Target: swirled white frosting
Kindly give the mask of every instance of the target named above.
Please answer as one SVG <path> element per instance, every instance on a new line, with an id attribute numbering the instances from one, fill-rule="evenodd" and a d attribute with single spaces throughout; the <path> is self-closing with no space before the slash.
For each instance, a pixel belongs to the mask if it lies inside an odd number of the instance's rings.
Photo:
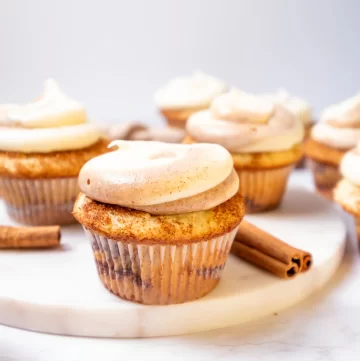
<path id="1" fill-rule="evenodd" d="M 318 123 L 313 127 L 311 135 L 313 139 L 328 146 L 340 149 L 349 149 L 355 147 L 360 140 L 360 94 L 355 96 L 338 104 L 330 106 L 324 110 Z"/>
<path id="2" fill-rule="evenodd" d="M 98 201 L 146 211 L 157 214 L 184 213 L 212 208 L 224 202 L 236 194 L 238 187 L 238 179 L 236 173 L 233 169 L 233 161 L 228 151 L 219 145 L 211 144 L 194 144 L 190 145 L 140 141 L 114 141 L 110 146 L 118 145 L 118 150 L 94 158 L 85 164 L 80 172 L 79 179 L 80 189 L 89 197 Z"/>
<path id="3" fill-rule="evenodd" d="M 36 152 L 46 153 L 47 152 L 80 149 L 91 145 L 98 141 L 101 136 L 101 132 L 93 125 L 87 123 L 86 111 L 82 105 L 65 95 L 54 80 L 50 79 L 46 81 L 43 95 L 33 102 L 23 105 L 17 105 L 13 104 L 0 106 L 0 150 L 29 153 Z"/>
<path id="4" fill-rule="evenodd" d="M 172 80 L 166 85 L 157 91 L 154 98 L 156 105 L 160 108 L 166 109 L 208 106 L 214 98 L 226 90 L 226 85 L 224 82 L 213 77 L 200 72 L 196 72 L 191 76 L 177 77 Z"/>
<path id="5" fill-rule="evenodd" d="M 12 152 L 31 153 L 47 153 L 55 151 L 61 151 L 81 149 L 85 148 L 94 144 L 98 141 L 101 135 L 97 127 L 91 124 L 77 124 L 79 125 L 51 128 L 34 128 L 30 129 L 26 128 L 8 127 L 0 127 L 0 150 Z"/>
<path id="6" fill-rule="evenodd" d="M 279 89 L 278 91 L 272 94 L 264 94 L 265 98 L 271 100 L 277 104 L 279 104 L 283 106 L 290 111 L 303 122 L 304 125 L 307 126 L 311 124 L 313 120 L 312 117 L 312 109 L 310 105 L 303 99 L 299 97 L 291 95 L 284 89 Z"/>
<path id="7" fill-rule="evenodd" d="M 352 183 L 358 186 L 360 186 L 360 145 L 358 142 L 358 145 L 353 149 L 346 153 L 342 159 L 340 169 L 343 176 Z"/>
<path id="8" fill-rule="evenodd" d="M 210 110 L 201 111 L 194 114 L 189 118 L 186 128 L 190 136 L 197 142 L 213 142 L 223 146 L 232 152 L 237 153 L 245 153 L 279 151 L 289 149 L 295 145 L 301 143 L 304 135 L 303 123 L 291 113 L 283 107 L 261 96 L 250 95 L 237 90 L 233 90 L 228 93 L 222 95 L 216 98 L 212 103 Z"/>

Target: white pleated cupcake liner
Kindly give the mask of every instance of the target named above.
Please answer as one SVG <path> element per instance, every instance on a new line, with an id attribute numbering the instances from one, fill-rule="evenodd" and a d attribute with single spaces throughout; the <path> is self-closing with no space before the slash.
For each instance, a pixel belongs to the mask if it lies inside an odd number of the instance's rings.
<path id="1" fill-rule="evenodd" d="M 178 245 L 148 245 L 118 241 L 101 236 L 83 227 L 91 243 L 98 272 L 100 279 L 106 288 L 121 298 L 143 304 L 158 305 L 181 303 L 197 299 L 205 295 L 215 288 L 219 281 L 238 227 L 219 237 L 205 241 L 190 244 Z"/>
<path id="2" fill-rule="evenodd" d="M 0 178 L 0 193 L 5 203 L 7 211 L 10 217 L 17 222 L 32 225 L 40 225 L 67 224 L 75 222 L 75 218 L 71 214 L 75 200 L 79 192 L 77 177 L 68 177 L 66 178 L 36 179 Z"/>
<path id="3" fill-rule="evenodd" d="M 279 168 L 259 170 L 240 169 L 236 169 L 238 174 L 240 183 L 239 190 L 240 193 L 244 198 L 246 206 L 246 213 L 257 213 L 277 208 L 280 204 L 283 198 L 286 188 L 289 176 L 295 165 L 291 165 Z"/>

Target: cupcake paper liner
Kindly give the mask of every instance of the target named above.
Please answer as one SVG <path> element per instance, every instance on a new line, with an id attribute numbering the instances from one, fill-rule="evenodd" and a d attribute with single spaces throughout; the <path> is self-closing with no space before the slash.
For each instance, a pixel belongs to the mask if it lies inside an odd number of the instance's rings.
<path id="1" fill-rule="evenodd" d="M 265 170 L 247 170 L 236 169 L 239 177 L 240 185 L 239 192 L 244 198 L 246 206 L 246 213 L 257 213 L 277 208 L 281 202 L 286 189 L 288 178 L 295 165 L 291 165 L 289 166 Z"/>
<path id="2" fill-rule="evenodd" d="M 189 117 L 186 115 L 182 115 L 180 110 L 177 115 L 175 110 L 170 111 L 162 110 L 161 109 L 161 114 L 162 114 L 166 121 L 168 126 L 183 129 L 185 128 L 187 119 Z"/>
<path id="3" fill-rule="evenodd" d="M 354 216 L 353 219 L 354 217 L 354 221 L 356 232 L 357 238 L 359 245 L 360 248 L 360 217 L 358 216 Z"/>
<path id="4" fill-rule="evenodd" d="M 216 238 L 191 244 L 177 245 L 146 245 L 134 243 L 128 243 L 103 237 L 84 227 L 85 232 L 91 243 L 99 277 L 104 286 L 113 293 L 121 298 L 131 301 L 151 305 L 160 305 L 181 303 L 197 299 L 205 295 L 215 288 L 219 281 L 238 227 L 228 233 Z"/>
<path id="5" fill-rule="evenodd" d="M 333 198 L 333 191 L 336 185 L 341 179 L 341 174 L 338 166 L 322 163 L 310 158 L 306 160 L 308 168 L 312 171 L 314 181 L 317 191 L 326 198 L 332 200 Z"/>
<path id="6" fill-rule="evenodd" d="M 66 178 L 36 179 L 0 178 L 0 193 L 6 205 L 7 212 L 12 219 L 20 223 L 31 225 L 50 225 L 57 224 L 61 225 L 65 224 L 74 223 L 75 219 L 72 215 L 73 206 L 79 190 L 77 181 L 77 177 L 70 177 Z"/>
<path id="7" fill-rule="evenodd" d="M 306 165 L 306 159 L 304 155 L 296 165 L 296 169 L 305 169 Z"/>

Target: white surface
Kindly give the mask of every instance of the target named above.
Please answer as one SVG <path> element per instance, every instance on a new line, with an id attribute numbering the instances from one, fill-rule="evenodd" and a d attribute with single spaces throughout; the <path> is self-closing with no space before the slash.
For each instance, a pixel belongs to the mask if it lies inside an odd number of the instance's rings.
<path id="1" fill-rule="evenodd" d="M 200 69 L 250 92 L 270 91 L 280 87 L 288 88 L 290 92 L 308 99 L 318 113 L 324 107 L 354 94 L 359 90 L 360 72 L 356 70 L 360 61 L 360 49 L 358 45 L 360 1 L 356 0 L 272 0 L 180 0 L 133 0 L 129 1 L 109 0 L 98 1 L 78 0 L 1 0 L 0 23 L 0 102 L 28 101 L 39 95 L 43 81 L 48 77 L 56 78 L 67 94 L 85 103 L 91 118 L 101 122 L 109 120 L 155 120 L 153 97 L 156 90 L 174 76 L 190 74 L 194 70 Z"/>
<path id="2" fill-rule="evenodd" d="M 345 236 L 345 227 L 335 210 L 331 209 L 325 200 L 319 198 L 299 186 L 302 176 L 294 180 L 281 210 L 262 215 L 247 217 L 252 221 L 295 245 L 311 251 L 314 257 L 313 269 L 291 281 L 281 280 L 234 257 L 228 261 L 221 284 L 210 294 L 199 300 L 181 305 L 153 307 L 140 305 L 120 300 L 105 290 L 98 280 L 89 245 L 79 227 L 65 228 L 63 234 L 63 247 L 60 251 L 26 252 L 4 251 L 0 252 L 0 322 L 18 327 L 61 334 L 120 337 L 143 337 L 184 333 L 207 330 L 242 323 L 280 310 L 301 300 L 322 286 L 334 273 L 341 259 Z M 3 222 L 6 217 L 1 213 Z"/>
<path id="3" fill-rule="evenodd" d="M 24 360 L 29 361 L 77 361 L 81 360 L 92 361 L 116 361 L 120 359 L 158 361 L 180 361 L 184 360 L 199 361 L 217 361 L 221 360 L 234 361 L 244 360 L 249 361 L 280 361 L 284 360 L 299 361 L 358 361 L 360 352 L 360 259 L 351 219 L 342 213 L 341 216 L 347 220 L 350 231 L 344 259 L 338 271 L 327 286 L 305 301 L 289 309 L 276 313 L 257 321 L 250 322 L 233 327 L 184 336 L 146 339 L 100 339 L 58 336 L 25 331 L 0 325 L 0 361 Z M 310 176 L 306 175 L 298 177 L 309 189 L 313 188 L 310 182 Z"/>

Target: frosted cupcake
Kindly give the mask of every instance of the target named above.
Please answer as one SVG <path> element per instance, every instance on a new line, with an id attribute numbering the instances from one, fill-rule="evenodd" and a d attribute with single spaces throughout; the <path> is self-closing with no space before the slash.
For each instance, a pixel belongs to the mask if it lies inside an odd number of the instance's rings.
<path id="1" fill-rule="evenodd" d="M 18 222 L 33 225 L 66 224 L 75 221 L 71 213 L 75 199 L 79 191 L 77 183 L 77 176 L 82 166 L 91 158 L 107 151 L 107 142 L 101 138 L 101 134 L 95 126 L 88 124 L 85 110 L 82 105 L 63 94 L 54 80 L 47 80 L 43 95 L 31 104 L 1 106 L 0 119 L 0 193 L 5 203 L 7 211 L 11 218 Z"/>
<path id="2" fill-rule="evenodd" d="M 235 90 L 215 98 L 210 109 L 193 114 L 188 120 L 186 129 L 189 136 L 185 139 L 185 143 L 217 143 L 228 149 L 232 154 L 234 166 L 238 173 L 240 180 L 240 193 L 244 196 L 248 213 L 260 212 L 278 207 L 283 197 L 289 175 L 294 166 L 302 156 L 302 143 L 304 132 L 302 122 L 282 106 L 278 105 L 262 96 L 256 96 Z"/>
<path id="3" fill-rule="evenodd" d="M 154 98 L 156 106 L 157 106 L 169 125 L 180 128 L 184 128 L 187 120 L 192 113 L 208 108 L 214 98 L 226 90 L 226 84 L 220 80 L 200 72 L 196 72 L 191 76 L 178 77 L 172 80 L 165 86 L 159 89 L 156 93 Z"/>
<path id="4" fill-rule="evenodd" d="M 342 159 L 340 169 L 343 179 L 338 183 L 334 191 L 334 200 L 338 203 L 348 212 L 354 216 L 356 227 L 358 240 L 360 241 L 360 144 L 358 143 L 357 147 L 346 153 Z"/>
<path id="5" fill-rule="evenodd" d="M 241 197 L 238 193 L 239 179 L 233 168 L 232 156 L 223 148 L 217 145 L 201 144 L 195 145 L 170 144 L 157 142 L 115 141 L 110 145 L 117 145 L 119 150 L 94 158 L 85 164 L 78 176 L 81 192 L 75 204 L 73 213 L 76 219 L 82 224 L 91 243 L 99 276 L 104 286 L 116 295 L 124 299 L 150 305 L 180 303 L 200 298 L 212 290 L 218 283 L 239 224 L 244 215 L 245 207 Z"/>
<path id="6" fill-rule="evenodd" d="M 327 108 L 321 116 L 320 121 L 312 129 L 310 138 L 306 141 L 305 150 L 306 155 L 309 159 L 309 166 L 312 170 L 316 187 L 318 191 L 331 200 L 333 189 L 341 177 L 339 167 L 341 160 L 347 151 L 355 147 L 360 138 L 360 94 L 339 104 L 333 105 Z"/>

